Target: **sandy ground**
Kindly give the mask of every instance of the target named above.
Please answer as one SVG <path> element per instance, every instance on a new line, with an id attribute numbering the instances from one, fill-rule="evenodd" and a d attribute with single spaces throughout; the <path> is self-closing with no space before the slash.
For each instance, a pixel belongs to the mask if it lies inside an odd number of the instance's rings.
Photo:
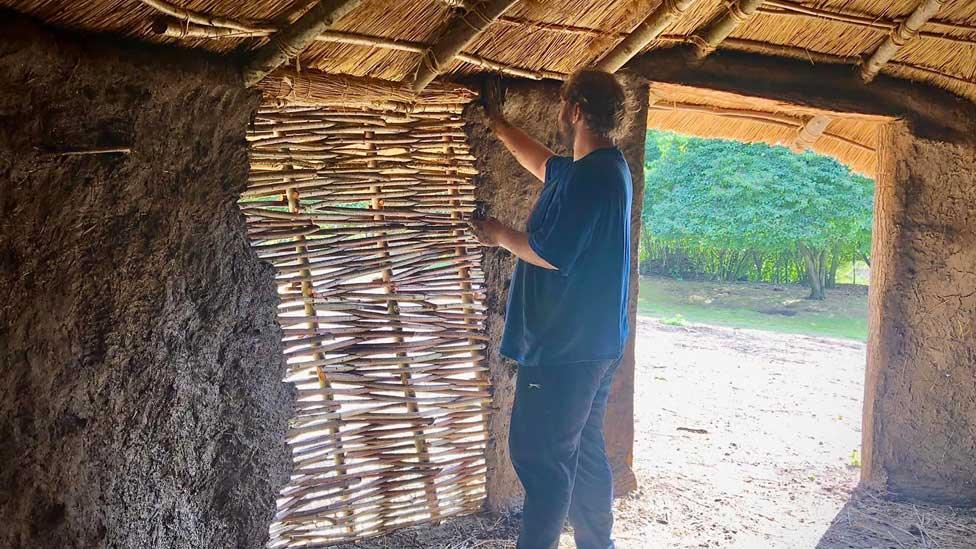
<path id="1" fill-rule="evenodd" d="M 756 331 L 699 326 L 673 327 L 643 318 L 638 324 L 635 471 L 641 489 L 619 501 L 616 535 L 622 547 L 699 548 L 814 547 L 857 483 L 860 436 L 865 347 L 862 343 Z"/>
<path id="2" fill-rule="evenodd" d="M 635 469 L 640 489 L 617 500 L 615 534 L 618 549 L 734 548 L 739 549 L 916 549 L 976 549 L 976 512 L 885 502 L 870 494 L 852 494 L 859 476 L 860 421 L 865 355 L 865 344 L 851 341 L 696 325 L 673 327 L 648 318 L 638 319 L 636 405 Z M 497 549 L 514 547 L 519 517 L 483 514 L 451 520 L 439 526 L 409 529 L 349 547 L 376 549 L 396 548 Z M 559 547 L 575 548 L 568 531 Z"/>

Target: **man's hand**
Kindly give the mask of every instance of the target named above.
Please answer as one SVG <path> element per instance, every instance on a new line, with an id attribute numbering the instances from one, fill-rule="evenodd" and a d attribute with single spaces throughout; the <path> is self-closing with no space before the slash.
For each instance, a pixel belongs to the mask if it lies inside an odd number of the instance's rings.
<path id="1" fill-rule="evenodd" d="M 495 247 L 500 245 L 502 236 L 506 228 L 500 221 L 492 217 L 469 221 L 469 228 L 480 244 L 484 246 Z"/>
<path id="2" fill-rule="evenodd" d="M 510 124 L 505 118 L 503 111 L 505 97 L 504 88 L 500 80 L 495 78 L 489 78 L 484 81 L 479 102 L 484 109 L 488 122 L 489 127 L 495 135 L 515 157 L 522 166 L 540 180 L 544 182 L 547 162 L 554 153 L 546 147 L 520 129 Z"/>
<path id="3" fill-rule="evenodd" d="M 503 108 L 505 98 L 504 88 L 499 78 L 488 78 L 483 83 L 479 102 L 483 108 L 489 124 L 489 127 L 495 130 L 498 125 L 505 123 Z"/>
<path id="4" fill-rule="evenodd" d="M 481 245 L 493 247 L 500 246 L 511 252 L 517 257 L 533 265 L 547 269 L 556 270 L 556 267 L 537 254 L 531 247 L 527 233 L 509 228 L 495 218 L 489 217 L 488 218 L 469 221 L 469 227 Z"/>

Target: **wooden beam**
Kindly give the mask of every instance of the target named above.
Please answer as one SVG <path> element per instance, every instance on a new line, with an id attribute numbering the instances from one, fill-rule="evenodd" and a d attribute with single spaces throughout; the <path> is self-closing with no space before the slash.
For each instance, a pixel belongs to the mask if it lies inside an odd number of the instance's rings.
<path id="1" fill-rule="evenodd" d="M 272 32 L 260 31 L 243 31 L 221 27 L 214 27 L 188 24 L 169 16 L 160 16 L 153 19 L 151 28 L 155 33 L 180 39 L 204 39 L 217 40 L 231 38 L 257 38 L 268 36 Z M 316 42 L 337 43 L 421 54 L 425 53 L 430 45 L 420 42 L 388 38 L 347 31 L 326 30 L 314 38 Z M 563 80 L 567 75 L 563 73 L 546 70 L 534 70 L 504 63 L 472 54 L 462 52 L 456 55 L 456 61 L 473 65 L 512 76 L 536 80 L 548 79 Z"/>
<path id="2" fill-rule="evenodd" d="M 186 23 L 192 23 L 206 26 L 232 29 L 247 32 L 270 30 L 271 28 L 265 25 L 251 24 L 242 22 L 229 18 L 211 15 L 183 8 L 165 0 L 139 0 L 144 4 Z"/>
<path id="3" fill-rule="evenodd" d="M 297 55 L 317 38 L 321 33 L 355 8 L 362 0 L 321 0 L 293 23 L 272 35 L 268 43 L 254 52 L 250 60 L 244 67 L 244 80 L 246 88 L 253 86 L 275 69 Z"/>
<path id="4" fill-rule="evenodd" d="M 738 27 L 752 16 L 758 9 L 764 0 L 738 0 L 728 5 L 726 13 L 710 22 L 704 29 L 692 35 L 691 39 L 695 47 L 696 55 L 699 59 L 704 58 L 712 52 Z"/>
<path id="5" fill-rule="evenodd" d="M 938 13 L 941 8 L 948 0 L 922 0 L 915 10 L 894 29 L 890 32 L 888 36 L 874 52 L 861 66 L 861 76 L 865 83 L 871 82 L 886 63 L 905 45 L 917 35 L 922 25 Z"/>
<path id="6" fill-rule="evenodd" d="M 418 68 L 412 87 L 417 92 L 423 90 L 434 78 L 447 69 L 454 60 L 456 56 L 506 11 L 518 1 L 516 0 L 487 0 L 470 10 L 452 19 L 446 31 L 439 42 L 426 51 Z"/>
<path id="7" fill-rule="evenodd" d="M 936 87 L 881 74 L 872 86 L 866 86 L 850 65 L 843 64 L 848 58 L 838 57 L 836 61 L 824 63 L 811 63 L 799 55 L 776 53 L 761 54 L 724 49 L 721 56 L 711 56 L 689 66 L 689 58 L 695 57 L 691 48 L 673 47 L 657 49 L 637 56 L 627 66 L 629 70 L 652 82 L 675 84 L 784 102 L 800 107 L 834 112 L 841 116 L 848 113 L 886 117 L 905 120 L 916 134 L 925 139 L 968 144 L 976 133 L 976 105 L 971 101 L 960 101 L 960 96 Z"/>
<path id="8" fill-rule="evenodd" d="M 798 134 L 803 131 L 804 123 L 800 120 L 790 116 L 762 111 L 757 111 L 745 109 L 727 108 L 680 102 L 672 102 L 664 100 L 657 104 L 649 106 L 650 110 L 661 111 L 676 111 L 695 112 L 728 118 L 746 120 L 788 128 L 798 128 Z M 841 135 L 825 131 L 826 125 L 820 135 L 837 140 L 866 152 L 874 152 L 874 148 Z M 818 115 L 823 117 L 830 121 L 830 117 Z"/>
<path id="9" fill-rule="evenodd" d="M 695 0 L 663 0 L 653 12 L 645 19 L 628 35 L 596 63 L 595 68 L 609 72 L 615 72 L 641 51 L 684 13 Z"/>
<path id="10" fill-rule="evenodd" d="M 822 135 L 824 135 L 826 129 L 832 120 L 829 116 L 823 115 L 816 115 L 807 120 L 798 131 L 793 141 L 790 145 L 790 148 L 798 152 L 804 151 L 810 149 Z"/>
<path id="11" fill-rule="evenodd" d="M 842 23 L 862 28 L 868 28 L 888 32 L 897 28 L 900 22 L 896 20 L 865 15 L 852 12 L 832 10 L 807 6 L 792 0 L 768 0 L 758 9 L 758 13 L 773 16 L 802 16 L 816 19 Z M 975 39 L 945 34 L 949 32 L 972 33 L 976 32 L 976 27 L 962 24 L 941 22 L 933 19 L 925 22 L 932 30 L 928 31 L 920 30 L 917 35 L 924 38 L 951 42 L 966 45 L 976 44 Z"/>

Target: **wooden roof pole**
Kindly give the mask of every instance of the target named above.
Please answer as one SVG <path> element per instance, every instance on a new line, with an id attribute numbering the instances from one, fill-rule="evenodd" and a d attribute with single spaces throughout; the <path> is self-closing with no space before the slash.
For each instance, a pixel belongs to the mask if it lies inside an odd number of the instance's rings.
<path id="1" fill-rule="evenodd" d="M 295 56 L 315 40 L 317 36 L 355 8 L 362 0 L 321 0 L 290 25 L 272 35 L 268 43 L 254 52 L 244 68 L 244 82 L 246 87 L 252 87 L 269 73 Z"/>
<path id="2" fill-rule="evenodd" d="M 687 111 L 737 119 L 743 119 L 783 127 L 800 129 L 804 123 L 800 120 L 789 116 L 767 112 L 733 108 L 714 107 L 689 103 L 660 100 L 655 104 L 651 104 L 648 109 L 659 111 Z M 874 148 L 854 140 L 832 132 L 823 131 L 821 135 L 840 141 L 857 148 L 869 152 L 875 152 Z"/>
<path id="3" fill-rule="evenodd" d="M 793 141 L 790 145 L 790 148 L 797 152 L 801 152 L 810 149 L 823 134 L 832 120 L 831 117 L 824 115 L 815 115 L 808 120 L 798 131 Z"/>
<path id="4" fill-rule="evenodd" d="M 687 10 L 695 0 L 663 0 L 653 12 L 645 19 L 628 35 L 595 64 L 595 68 L 609 72 L 615 72 L 641 51 Z"/>
<path id="5" fill-rule="evenodd" d="M 940 9 L 949 0 L 922 0 L 915 10 L 895 28 L 881 44 L 861 66 L 861 77 L 867 83 L 871 82 L 885 64 L 905 45 L 917 35 L 922 25 L 937 14 Z"/>
<path id="6" fill-rule="evenodd" d="M 446 31 L 438 43 L 434 45 L 426 51 L 417 70 L 417 74 L 411 88 L 416 92 L 422 91 L 435 77 L 448 68 L 455 57 L 500 16 L 519 0 L 487 0 L 470 10 L 452 19 Z"/>
<path id="7" fill-rule="evenodd" d="M 705 28 L 690 37 L 695 47 L 697 58 L 704 58 L 716 49 L 722 41 L 726 39 L 735 29 L 750 18 L 758 9 L 764 0 L 737 0 L 727 6 L 727 12 L 709 23 Z"/>

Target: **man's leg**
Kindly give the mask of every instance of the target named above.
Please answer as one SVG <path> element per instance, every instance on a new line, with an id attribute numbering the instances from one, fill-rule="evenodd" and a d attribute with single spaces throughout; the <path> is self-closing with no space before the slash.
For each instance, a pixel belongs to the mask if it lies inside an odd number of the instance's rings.
<path id="1" fill-rule="evenodd" d="M 578 549 L 607 549 L 613 547 L 611 537 L 613 521 L 612 511 L 613 489 L 612 469 L 606 453 L 603 426 L 607 403 L 613 378 L 620 361 L 612 364 L 606 371 L 594 398 L 591 410 L 581 434 L 578 463 L 569 514 L 574 530 L 576 544 Z"/>
<path id="2" fill-rule="evenodd" d="M 512 462 L 526 493 L 522 515 L 522 526 L 517 547 L 521 549 L 549 549 L 556 546 L 570 504 L 577 465 L 580 437 L 608 364 L 600 363 L 551 366 L 519 367 L 509 440 Z"/>

